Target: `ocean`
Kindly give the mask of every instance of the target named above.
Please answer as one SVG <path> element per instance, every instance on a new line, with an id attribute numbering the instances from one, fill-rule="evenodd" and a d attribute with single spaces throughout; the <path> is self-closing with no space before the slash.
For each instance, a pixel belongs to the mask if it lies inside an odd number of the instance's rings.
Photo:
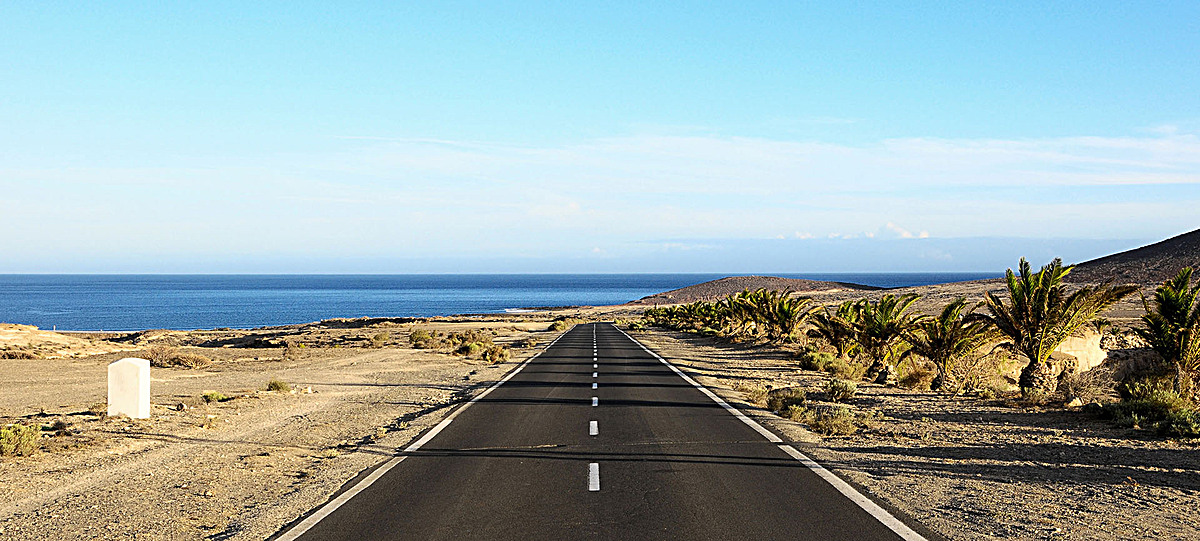
<path id="1" fill-rule="evenodd" d="M 338 317 L 421 317 L 458 314 L 497 313 L 532 307 L 620 304 L 657 293 L 727 276 L 722 274 L 473 274 L 465 275 L 0 275 L 0 322 L 34 325 L 44 329 L 124 331 L 150 329 L 248 328 L 309 322 Z M 849 282 L 882 287 L 902 287 L 997 277 L 989 273 L 870 273 L 866 274 L 773 274 L 784 277 Z"/>

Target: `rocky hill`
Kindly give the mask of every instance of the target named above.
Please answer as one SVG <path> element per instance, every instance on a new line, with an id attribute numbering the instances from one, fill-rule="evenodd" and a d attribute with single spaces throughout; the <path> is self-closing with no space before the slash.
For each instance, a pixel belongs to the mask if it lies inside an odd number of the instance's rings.
<path id="1" fill-rule="evenodd" d="M 1154 285 L 1159 284 L 1176 274 L 1178 270 L 1186 266 L 1200 269 L 1200 230 L 1195 230 L 1157 243 L 1078 264 L 1069 277 L 1072 282 L 1102 282 L 1110 280 L 1119 283 L 1126 283 L 1144 285 Z"/>
<path id="2" fill-rule="evenodd" d="M 765 276 L 738 276 L 724 278 L 653 295 L 628 303 L 636 305 L 677 304 L 699 301 L 712 301 L 747 289 L 752 290 L 763 288 L 782 291 L 788 290 L 798 293 L 825 292 L 849 290 L 858 290 L 867 291 L 881 289 L 875 287 L 849 283 L 833 282 Z"/>

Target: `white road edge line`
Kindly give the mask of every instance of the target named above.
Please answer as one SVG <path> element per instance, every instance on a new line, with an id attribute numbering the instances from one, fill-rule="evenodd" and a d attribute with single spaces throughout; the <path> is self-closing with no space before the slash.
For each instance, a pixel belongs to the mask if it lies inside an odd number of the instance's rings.
<path id="1" fill-rule="evenodd" d="M 907 541 L 928 541 L 925 537 L 913 530 L 893 515 L 818 463 L 789 445 L 785 444 L 783 440 L 729 404 L 714 393 L 684 373 L 672 364 L 618 327 L 612 325 L 622 334 L 725 409 L 773 443 L 777 443 L 780 449 L 800 462 L 885 526 Z"/>
<path id="2" fill-rule="evenodd" d="M 486 396 L 513 377 L 573 329 L 573 327 L 558 336 L 542 350 L 527 359 L 493 385 L 450 413 L 441 422 L 403 450 L 402 455 L 391 458 L 378 467 L 369 475 L 334 499 L 324 504 L 315 512 L 277 538 L 277 541 L 294 541 L 354 497 L 370 486 L 394 467 L 406 459 L 408 454 L 417 451 L 448 426 L 452 420 L 473 404 Z"/>
<path id="3" fill-rule="evenodd" d="M 588 484 L 588 490 L 594 492 L 600 491 L 599 463 L 589 463 Z"/>
<path id="4" fill-rule="evenodd" d="M 594 421 L 589 421 L 589 436 L 598 436 L 598 421 L 592 420 Z"/>

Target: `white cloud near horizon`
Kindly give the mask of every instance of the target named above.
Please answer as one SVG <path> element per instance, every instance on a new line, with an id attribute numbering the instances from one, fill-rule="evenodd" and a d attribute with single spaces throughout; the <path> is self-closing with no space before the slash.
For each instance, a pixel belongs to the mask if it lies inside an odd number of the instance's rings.
<path id="1" fill-rule="evenodd" d="M 641 250 L 647 239 L 715 238 L 806 239 L 872 237 L 897 239 L 994 236 L 1107 239 L 1156 238 L 1196 228 L 1194 208 L 1200 203 L 1200 137 L 1173 128 L 1135 137 L 1071 137 L 1011 140 L 906 138 L 861 145 L 739 137 L 651 135 L 600 138 L 571 144 L 536 146 L 340 135 L 342 150 L 223 159 L 195 159 L 179 164 L 56 167 L 38 163 L 0 165 L 0 227 L 37 233 L 0 239 L 0 250 L 27 258 L 66 253 L 105 253 L 122 250 L 145 254 L 302 254 L 330 258 L 387 254 L 416 257 L 469 256 L 534 257 L 555 254 L 618 258 Z"/>

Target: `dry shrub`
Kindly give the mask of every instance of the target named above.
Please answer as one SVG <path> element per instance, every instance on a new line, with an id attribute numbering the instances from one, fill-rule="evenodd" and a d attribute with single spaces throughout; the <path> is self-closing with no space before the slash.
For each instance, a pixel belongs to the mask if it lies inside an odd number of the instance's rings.
<path id="1" fill-rule="evenodd" d="M 924 361 L 918 361 L 908 364 L 897 382 L 899 386 L 907 389 L 918 390 L 929 390 L 938 373 L 936 367 L 932 362 Z"/>
<path id="2" fill-rule="evenodd" d="M 151 366 L 164 368 L 177 367 L 192 369 L 204 367 L 211 363 L 211 359 L 199 354 L 182 352 L 177 348 L 165 345 L 157 345 L 146 350 L 141 354 L 150 362 Z"/>
<path id="3" fill-rule="evenodd" d="M 854 412 L 849 407 L 839 406 L 809 413 L 807 423 L 814 431 L 820 434 L 829 436 L 838 435 L 851 435 L 858 431 L 858 426 Z"/>
<path id="4" fill-rule="evenodd" d="M 951 369 L 951 380 L 958 383 L 958 388 L 954 392 L 977 390 L 997 396 L 1004 396 L 1009 385 L 1003 375 L 1008 371 L 1008 366 L 1020 363 L 1010 356 L 1005 356 L 998 351 L 993 353 L 966 359 L 954 365 Z"/>
<path id="5" fill-rule="evenodd" d="M 0 456 L 27 456 L 36 451 L 40 445 L 40 431 L 38 427 L 19 424 L 10 424 L 0 428 Z"/>
<path id="6" fill-rule="evenodd" d="M 271 379 L 266 386 L 267 391 L 281 392 L 286 393 L 291 391 L 291 386 L 287 383 L 283 381 L 276 379 Z"/>
<path id="7" fill-rule="evenodd" d="M 840 379 L 832 379 L 826 382 L 824 389 L 824 394 L 830 401 L 837 402 L 846 402 L 853 398 L 857 391 L 857 386 L 854 382 Z"/>
<path id="8" fill-rule="evenodd" d="M 513 342 L 513 347 L 520 348 L 533 348 L 537 346 L 538 342 L 537 338 L 531 337 L 527 337 Z"/>
<path id="9" fill-rule="evenodd" d="M 1064 401 L 1070 401 L 1077 398 L 1083 403 L 1100 402 L 1107 401 L 1113 397 L 1116 391 L 1116 382 L 1113 377 L 1113 370 L 1109 367 L 1102 365 L 1087 371 L 1074 373 L 1063 376 L 1059 382 L 1059 390 L 1063 395 Z"/>
<path id="10" fill-rule="evenodd" d="M 178 354 L 178 350 L 172 346 L 162 345 L 151 346 L 141 354 L 150 362 L 151 366 L 158 367 L 167 367 L 172 366 L 172 359 Z"/>
<path id="11" fill-rule="evenodd" d="M 511 352 L 509 349 L 499 345 L 493 344 L 484 349 L 481 357 L 483 360 L 492 364 L 498 364 L 509 361 L 511 358 Z"/>
<path id="12" fill-rule="evenodd" d="M 762 406 L 766 404 L 767 390 L 765 387 L 755 384 L 739 383 L 735 386 L 734 390 L 742 393 L 746 400 L 753 404 Z"/>
<path id="13" fill-rule="evenodd" d="M 390 338 L 389 334 L 385 332 L 379 332 L 372 336 L 370 340 L 372 348 L 383 348 L 387 343 Z"/>
<path id="14" fill-rule="evenodd" d="M 786 410 L 789 406 L 796 405 L 803 405 L 807 397 L 807 393 L 802 389 L 798 387 L 787 387 L 768 391 L 765 398 L 767 409 L 776 412 L 781 412 Z"/>
<path id="15" fill-rule="evenodd" d="M 173 358 L 173 362 L 175 366 L 191 369 L 201 368 L 210 364 L 212 359 L 202 355 L 191 353 L 180 353 Z"/>
<path id="16" fill-rule="evenodd" d="M 583 323 L 583 319 L 569 318 L 556 319 L 548 328 L 548 331 L 553 332 L 560 332 L 565 331 L 571 328 L 576 324 Z"/>
<path id="17" fill-rule="evenodd" d="M 40 359 L 39 355 L 35 353 L 19 349 L 13 350 L 0 350 L 0 359 Z"/>

